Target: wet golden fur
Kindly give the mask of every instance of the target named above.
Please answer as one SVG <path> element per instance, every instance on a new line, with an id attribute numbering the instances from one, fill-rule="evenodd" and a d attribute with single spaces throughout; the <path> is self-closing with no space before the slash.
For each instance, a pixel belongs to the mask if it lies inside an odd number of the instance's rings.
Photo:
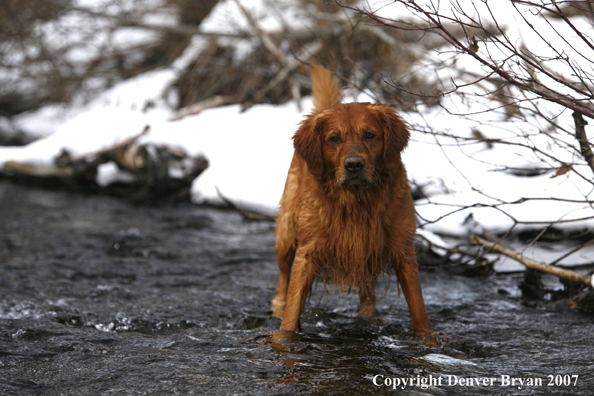
<path id="1" fill-rule="evenodd" d="M 409 306 L 414 330 L 417 334 L 426 335 L 432 332 L 423 303 L 413 243 L 415 232 L 415 213 L 404 166 L 400 154 L 408 143 L 409 132 L 405 124 L 392 108 L 382 104 L 357 103 L 341 104 L 338 83 L 327 70 L 319 66 L 312 66 L 314 105 L 315 109 L 303 122 L 293 138 L 295 150 L 281 202 L 276 233 L 276 250 L 280 273 L 275 297 L 272 303 L 273 314 L 283 318 L 281 329 L 295 331 L 299 325 L 299 316 L 315 276 L 323 275 L 325 280 L 335 282 L 344 287 L 357 289 L 360 296 L 359 314 L 366 319 L 375 316 L 374 284 L 378 276 L 385 271 L 395 270 Z"/>

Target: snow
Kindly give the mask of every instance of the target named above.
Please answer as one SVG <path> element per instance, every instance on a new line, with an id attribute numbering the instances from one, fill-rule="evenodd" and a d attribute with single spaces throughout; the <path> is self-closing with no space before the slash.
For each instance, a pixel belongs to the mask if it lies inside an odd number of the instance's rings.
<path id="1" fill-rule="evenodd" d="M 159 143 L 175 144 L 184 147 L 190 154 L 202 153 L 209 159 L 209 168 L 198 177 L 194 183 L 192 191 L 194 200 L 199 203 L 220 203 L 216 188 L 225 196 L 240 203 L 264 205 L 269 210 L 275 208 L 280 200 L 293 152 L 291 137 L 304 114 L 297 111 L 295 104 L 291 103 L 281 106 L 257 105 L 242 114 L 238 105 L 208 110 L 198 115 L 190 116 L 175 122 L 164 122 L 157 124 L 143 140 Z M 304 105 L 311 108 L 311 100 L 306 100 Z"/>
<path id="2" fill-rule="evenodd" d="M 150 131 L 140 139 L 140 143 L 155 143 L 182 147 L 191 155 L 204 154 L 211 165 L 194 183 L 192 193 L 196 202 L 221 203 L 216 187 L 227 197 L 239 202 L 263 205 L 270 211 L 276 207 L 280 199 L 293 152 L 291 137 L 304 114 L 297 111 L 294 102 L 283 106 L 258 105 L 242 114 L 238 105 L 207 110 L 198 115 L 187 117 L 179 121 L 167 121 L 173 113 L 161 95 L 174 77 L 173 70 L 166 69 L 142 75 L 119 84 L 83 107 L 66 110 L 63 124 L 54 124 L 55 132 L 24 147 L 0 147 L 0 166 L 10 160 L 50 165 L 63 148 L 75 155 L 83 155 L 108 147 L 140 133 L 148 124 Z M 43 108 L 33 114 L 28 114 L 17 119 L 17 124 L 24 129 L 34 127 L 47 118 L 54 109 Z M 109 174 L 113 173 L 113 182 L 122 176 L 115 174 L 112 166 L 101 168 L 100 177 L 101 186 L 109 183 Z M 303 103 L 304 108 L 312 108 L 311 99 L 305 99 Z"/>
<path id="3" fill-rule="evenodd" d="M 412 141 L 403 157 L 411 179 L 418 185 L 423 186 L 428 199 L 417 201 L 417 210 L 422 219 L 428 220 L 426 228 L 435 232 L 464 236 L 468 232 L 462 224 L 467 216 L 472 212 L 475 219 L 492 231 L 504 232 L 518 222 L 518 230 L 526 227 L 545 228 L 548 224 L 564 220 L 555 227 L 568 228 L 585 228 L 594 226 L 593 220 L 579 221 L 574 220 L 592 217 L 592 207 L 585 202 L 594 199 L 593 184 L 571 172 L 557 177 L 550 171 L 539 176 L 521 177 L 504 170 L 508 168 L 528 168 L 543 164 L 530 148 L 495 144 L 493 149 L 488 149 L 485 143 L 457 144 L 452 140 L 413 132 Z M 477 123 L 476 125 L 438 110 L 424 115 L 425 121 L 456 130 L 458 136 L 470 135 L 471 128 L 481 128 L 489 136 L 501 137 L 501 132 L 493 132 Z M 528 122 L 520 126 L 516 121 L 513 127 L 523 129 L 525 133 L 534 132 L 530 138 L 533 143 L 546 136 L 538 134 L 538 129 Z M 547 152 L 562 159 L 566 153 L 563 148 L 549 146 Z M 420 123 L 419 115 L 411 115 L 410 123 Z M 519 140 L 517 135 L 510 135 L 504 140 L 514 142 Z M 531 198 L 525 202 L 511 204 L 523 198 Z M 582 174 L 587 175 L 591 171 L 584 166 Z M 568 202 L 563 200 L 574 200 L 578 202 Z M 569 163 L 572 158 L 565 158 Z"/>

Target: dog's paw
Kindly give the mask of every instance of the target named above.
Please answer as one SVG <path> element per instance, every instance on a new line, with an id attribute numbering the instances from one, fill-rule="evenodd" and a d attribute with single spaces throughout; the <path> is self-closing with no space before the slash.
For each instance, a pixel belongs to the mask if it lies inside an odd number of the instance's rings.
<path id="1" fill-rule="evenodd" d="M 271 305 L 272 316 L 279 318 L 283 318 L 286 302 L 284 301 L 277 297 L 272 300 Z"/>
<path id="2" fill-rule="evenodd" d="M 269 333 L 258 341 L 271 347 L 275 350 L 283 352 L 297 352 L 306 350 L 310 347 L 310 343 L 301 341 L 302 336 L 292 331 L 279 329 Z"/>
<path id="3" fill-rule="evenodd" d="M 442 347 L 447 345 L 449 341 L 449 337 L 446 334 L 435 332 L 432 330 L 413 330 L 413 337 L 419 341 L 426 346 L 431 347 Z"/>
<path id="4" fill-rule="evenodd" d="M 363 319 L 369 323 L 375 323 L 379 322 L 377 317 L 378 315 L 377 311 L 373 305 L 369 306 L 367 306 L 361 305 L 359 309 L 359 314 L 358 312 L 359 317 Z"/>

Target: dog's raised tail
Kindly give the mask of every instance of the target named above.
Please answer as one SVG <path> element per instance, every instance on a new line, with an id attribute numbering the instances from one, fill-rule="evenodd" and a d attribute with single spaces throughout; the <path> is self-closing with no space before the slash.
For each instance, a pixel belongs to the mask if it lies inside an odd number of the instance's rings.
<path id="1" fill-rule="evenodd" d="M 317 65 L 311 65 L 312 93 L 315 110 L 320 112 L 330 108 L 342 102 L 339 87 L 339 83 L 336 77 L 332 76 L 328 70 L 321 66 Z"/>

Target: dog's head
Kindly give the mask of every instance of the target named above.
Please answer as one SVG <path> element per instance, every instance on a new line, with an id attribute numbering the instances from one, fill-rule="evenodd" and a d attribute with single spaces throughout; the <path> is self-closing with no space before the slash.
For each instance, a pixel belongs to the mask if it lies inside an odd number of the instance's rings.
<path id="1" fill-rule="evenodd" d="M 306 162 L 310 172 L 320 180 L 328 177 L 333 179 L 342 187 L 355 187 L 361 185 L 375 185 L 384 170 L 388 170 L 400 164 L 400 152 L 406 147 L 409 137 L 409 132 L 405 124 L 391 107 L 365 103 L 353 103 L 339 105 L 325 111 L 309 115 L 303 122 L 293 138 L 295 150 Z"/>

